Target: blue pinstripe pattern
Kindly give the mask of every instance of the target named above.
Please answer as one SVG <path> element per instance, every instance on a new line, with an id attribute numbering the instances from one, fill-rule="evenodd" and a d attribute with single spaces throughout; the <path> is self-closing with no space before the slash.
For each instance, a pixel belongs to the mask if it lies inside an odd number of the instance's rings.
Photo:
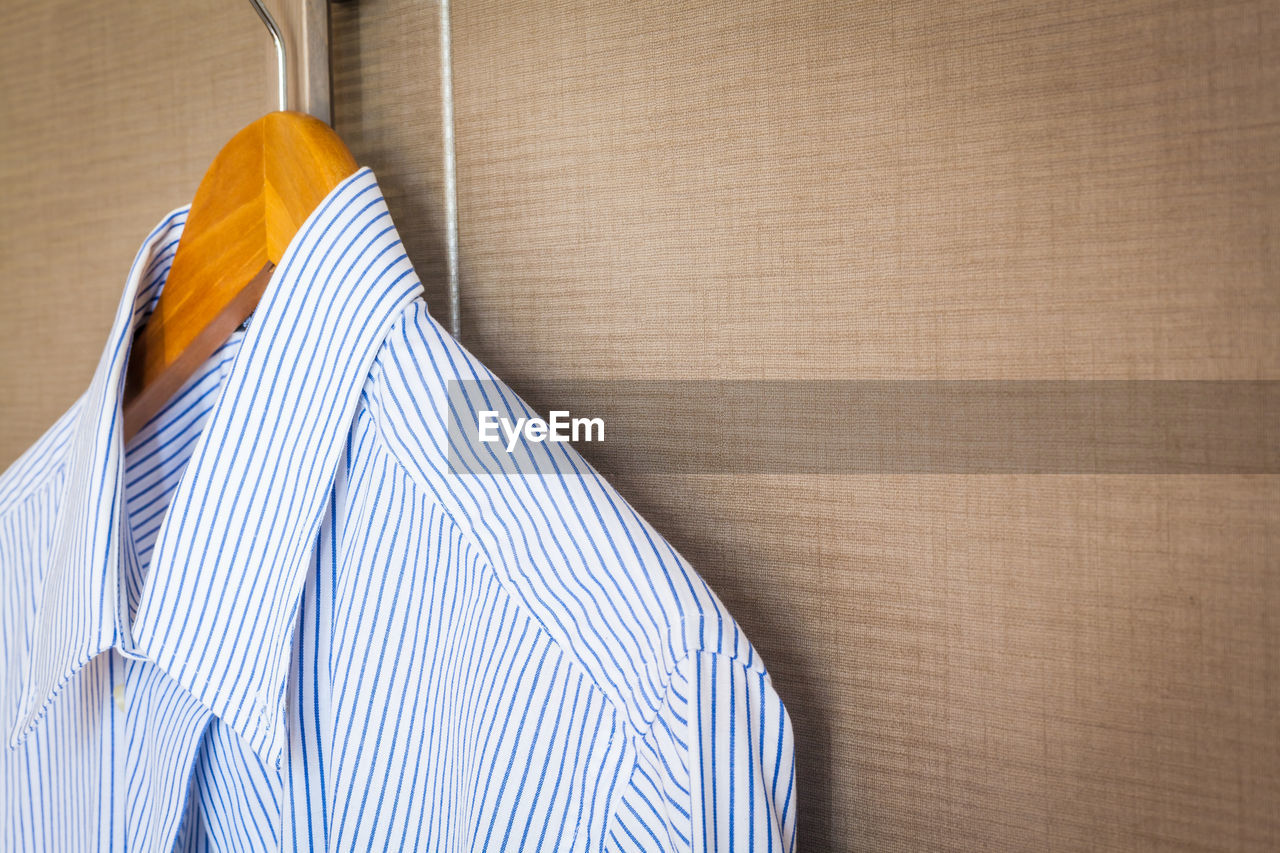
<path id="1" fill-rule="evenodd" d="M 372 172 L 364 168 L 342 183 L 304 223 L 274 274 L 257 312 L 125 447 L 121 442 L 120 396 L 130 340 L 155 307 L 186 219 L 185 208 L 168 215 L 145 240 L 134 262 L 106 349 L 85 395 L 0 478 L 0 653 L 9 662 L 0 689 L 8 736 L 0 779 L 0 848 L 17 850 L 793 850 L 795 845 L 793 746 L 789 721 L 759 657 L 709 586 L 574 450 L 554 447 L 557 476 L 522 476 L 503 452 L 455 442 L 450 429 L 475 420 L 447 391 L 450 382 L 469 380 L 466 404 L 529 415 L 527 407 L 431 319 Z"/>

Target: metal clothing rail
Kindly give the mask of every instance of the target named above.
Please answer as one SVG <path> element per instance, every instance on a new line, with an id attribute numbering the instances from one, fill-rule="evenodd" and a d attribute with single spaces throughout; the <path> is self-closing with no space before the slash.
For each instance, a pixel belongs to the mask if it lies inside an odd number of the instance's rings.
<path id="1" fill-rule="evenodd" d="M 443 185 L 445 214 L 446 268 L 449 302 L 450 331 L 454 338 L 461 337 L 459 252 L 453 86 L 452 81 L 450 0 L 439 0 L 440 57 L 441 63 Z"/>
<path id="2" fill-rule="evenodd" d="M 290 16 L 297 35 L 293 41 L 297 49 L 296 74 L 291 74 L 289 50 L 286 40 L 276 21 L 260 0 L 248 0 L 271 34 L 276 55 L 277 75 L 277 101 L 279 110 L 296 109 L 318 118 L 328 124 L 332 124 L 332 76 L 331 69 L 328 0 L 298 0 Z"/>
<path id="3" fill-rule="evenodd" d="M 296 35 L 293 42 L 297 49 L 296 74 L 290 75 L 289 48 L 279 26 L 260 0 L 249 0 L 270 33 L 276 53 L 278 110 L 297 109 L 332 125 L 332 74 L 330 44 L 329 0 L 294 0 L 295 4 L 289 11 Z M 450 4 L 449 0 L 439 0 L 442 116 L 442 136 L 449 329 L 455 338 L 461 337 L 460 290 L 455 150 L 454 145 Z"/>

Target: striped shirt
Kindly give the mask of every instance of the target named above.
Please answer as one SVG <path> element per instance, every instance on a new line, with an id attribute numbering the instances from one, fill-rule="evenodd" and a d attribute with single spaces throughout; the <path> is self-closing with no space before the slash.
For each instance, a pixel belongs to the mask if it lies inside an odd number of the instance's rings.
<path id="1" fill-rule="evenodd" d="M 499 391 L 485 404 L 529 416 L 526 406 L 432 320 L 374 176 L 364 168 L 340 184 L 307 219 L 284 255 L 255 313 L 128 444 L 122 446 L 120 400 L 130 341 L 154 308 L 182 232 L 186 208 L 166 216 L 138 251 L 109 339 L 88 390 L 0 479 L 0 655 L 7 663 L 0 689 L 7 739 L 0 777 L 0 832 L 5 850 L 791 850 L 795 843 L 793 744 L 789 719 L 757 654 L 711 590 L 673 549 L 567 445 L 558 445 L 559 474 L 513 474 L 500 444 L 490 452 L 456 442 L 453 427 L 474 419 L 446 389 L 478 379 Z"/>

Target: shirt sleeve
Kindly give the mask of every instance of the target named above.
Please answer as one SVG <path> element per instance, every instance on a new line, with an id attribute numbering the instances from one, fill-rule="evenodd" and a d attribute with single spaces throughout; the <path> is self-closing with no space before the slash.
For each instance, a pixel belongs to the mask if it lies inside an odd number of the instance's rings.
<path id="1" fill-rule="evenodd" d="M 679 663 L 672 675 L 663 706 L 647 735 L 637 741 L 637 760 L 630 779 L 616 799 L 604 842 L 606 851 L 762 851 L 788 853 L 794 849 L 796 823 L 793 736 L 789 718 L 764 669 L 713 653 L 693 652 Z"/>

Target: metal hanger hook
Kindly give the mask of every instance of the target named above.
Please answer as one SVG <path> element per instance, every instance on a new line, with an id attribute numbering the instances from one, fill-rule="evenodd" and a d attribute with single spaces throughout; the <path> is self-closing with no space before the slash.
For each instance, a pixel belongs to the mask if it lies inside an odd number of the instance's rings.
<path id="1" fill-rule="evenodd" d="M 288 101 L 287 56 L 285 44 L 280 31 L 274 19 L 262 4 L 261 0 L 248 0 L 251 4 L 269 31 L 275 48 L 277 64 L 279 110 L 284 111 L 289 110 Z"/>

